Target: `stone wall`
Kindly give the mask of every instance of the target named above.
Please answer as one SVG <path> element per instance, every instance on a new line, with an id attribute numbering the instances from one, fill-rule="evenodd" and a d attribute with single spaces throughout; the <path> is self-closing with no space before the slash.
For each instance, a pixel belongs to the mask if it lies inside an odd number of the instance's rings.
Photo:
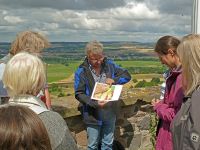
<path id="1" fill-rule="evenodd" d="M 123 94 L 120 106 L 121 106 L 120 112 L 117 118 L 115 134 L 115 145 L 116 143 L 121 146 L 121 149 L 132 150 L 152 150 L 152 144 L 150 140 L 151 135 L 150 135 L 149 131 L 150 121 L 150 115 L 152 112 L 152 108 L 150 104 L 150 102 L 154 97 L 158 97 L 159 96 L 158 87 L 151 87 L 153 88 L 139 89 L 133 89 L 133 91 L 128 90 L 126 89 Z M 87 141 L 87 135 L 85 130 L 85 126 L 83 122 L 79 112 L 78 112 L 77 108 L 72 109 L 60 107 L 61 108 L 53 108 L 57 111 L 64 117 L 68 125 L 68 126 L 77 142 L 78 146 L 83 150 L 86 149 Z M 147 95 L 143 94 L 140 93 L 147 93 Z M 68 113 L 70 112 L 71 114 Z"/>
<path id="2" fill-rule="evenodd" d="M 149 127 L 150 125 L 150 115 L 152 111 L 152 109 L 149 104 L 142 100 L 137 100 L 137 102 L 135 104 L 127 106 L 122 107 L 122 109 L 120 115 L 117 120 L 116 127 L 115 135 L 115 139 L 120 142 L 123 146 L 129 150 L 148 150 L 152 149 L 152 145 L 150 141 Z"/>

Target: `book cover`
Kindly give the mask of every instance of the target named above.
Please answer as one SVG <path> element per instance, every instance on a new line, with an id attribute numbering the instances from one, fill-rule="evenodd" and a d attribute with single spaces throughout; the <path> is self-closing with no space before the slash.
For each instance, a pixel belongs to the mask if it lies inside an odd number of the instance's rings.
<path id="1" fill-rule="evenodd" d="M 96 82 L 94 88 L 93 92 L 92 93 L 91 99 L 105 101 L 117 101 L 119 99 L 122 89 L 123 85 L 110 85 L 102 83 Z"/>

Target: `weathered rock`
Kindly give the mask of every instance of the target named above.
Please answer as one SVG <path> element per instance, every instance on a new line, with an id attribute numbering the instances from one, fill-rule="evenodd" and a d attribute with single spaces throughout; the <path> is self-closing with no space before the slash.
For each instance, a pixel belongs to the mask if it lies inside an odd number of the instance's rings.
<path id="1" fill-rule="evenodd" d="M 87 145 L 87 134 L 85 130 L 82 131 L 76 134 L 76 137 L 77 143 L 79 146 L 86 147 Z"/>
<path id="2" fill-rule="evenodd" d="M 131 141 L 130 145 L 128 149 L 129 150 L 138 150 L 140 148 L 141 144 L 141 136 L 142 138 L 141 133 L 136 133 Z"/>
<path id="3" fill-rule="evenodd" d="M 149 130 L 150 122 L 150 117 L 151 116 L 147 115 L 146 116 L 139 118 L 138 125 L 139 129 L 142 130 Z"/>

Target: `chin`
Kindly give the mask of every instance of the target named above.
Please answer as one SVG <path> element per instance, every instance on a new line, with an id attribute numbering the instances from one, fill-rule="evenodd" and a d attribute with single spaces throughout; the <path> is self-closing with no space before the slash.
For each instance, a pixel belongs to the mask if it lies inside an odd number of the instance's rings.
<path id="1" fill-rule="evenodd" d="M 100 65 L 95 65 L 92 67 L 96 68 L 100 68 L 102 66 Z"/>

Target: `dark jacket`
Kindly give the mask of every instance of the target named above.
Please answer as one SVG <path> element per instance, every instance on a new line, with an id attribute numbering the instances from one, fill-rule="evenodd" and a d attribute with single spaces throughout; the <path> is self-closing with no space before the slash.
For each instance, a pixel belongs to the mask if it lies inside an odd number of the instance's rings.
<path id="1" fill-rule="evenodd" d="M 100 125 L 102 124 L 102 120 L 100 108 L 99 109 L 97 101 L 91 99 L 91 96 L 95 83 L 94 79 L 89 68 L 89 66 L 87 58 L 86 58 L 84 62 L 80 65 L 75 74 L 75 81 L 74 85 L 75 91 L 75 98 L 82 104 L 81 108 L 81 112 L 83 116 L 84 122 L 87 124 L 91 124 Z M 117 65 L 112 62 L 112 61 L 105 58 L 102 64 L 102 69 L 105 73 L 107 78 L 112 78 L 115 82 L 115 84 L 124 84 L 130 81 L 131 77 L 127 70 L 123 69 Z M 116 102 L 108 102 L 105 107 L 112 110 L 112 111 L 116 111 L 116 107 L 115 106 Z"/>
<path id="2" fill-rule="evenodd" d="M 176 150 L 200 150 L 200 87 L 193 92 L 191 96 L 185 97 L 182 105 L 181 108 L 177 114 L 174 119 L 171 127 L 173 138 L 173 149 Z"/>

